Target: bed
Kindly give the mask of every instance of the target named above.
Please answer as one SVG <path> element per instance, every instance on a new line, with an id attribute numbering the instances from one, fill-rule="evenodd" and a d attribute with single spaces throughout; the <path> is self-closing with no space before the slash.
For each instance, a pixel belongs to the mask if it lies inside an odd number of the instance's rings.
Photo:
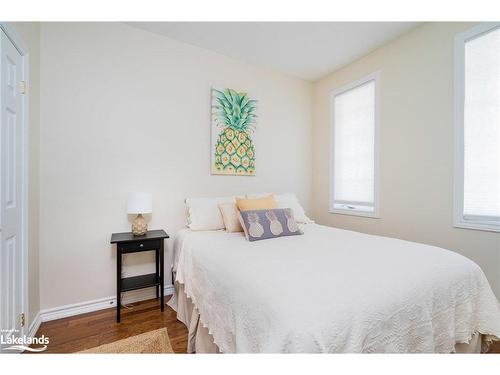
<path id="1" fill-rule="evenodd" d="M 484 351 L 490 342 L 500 337 L 500 307 L 480 267 L 470 260 L 454 252 L 428 245 L 312 224 L 301 225 L 305 235 L 253 242 L 246 241 L 242 233 L 228 233 L 222 230 L 204 231 L 181 230 L 175 237 L 173 266 L 176 293 L 169 303 L 177 312 L 178 317 L 189 329 L 188 352 L 258 353 L 440 353 Z"/>

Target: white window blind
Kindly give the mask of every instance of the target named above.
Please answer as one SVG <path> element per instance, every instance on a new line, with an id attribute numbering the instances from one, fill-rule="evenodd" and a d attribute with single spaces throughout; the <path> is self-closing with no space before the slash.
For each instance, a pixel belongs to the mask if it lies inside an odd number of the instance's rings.
<path id="1" fill-rule="evenodd" d="M 499 25 L 486 26 L 484 25 L 467 33 L 457 40 L 459 52 L 457 66 L 461 68 L 457 77 L 459 81 L 457 87 L 460 97 L 458 107 L 460 112 L 457 117 L 459 121 L 457 134 L 460 138 L 458 142 L 459 146 L 459 181 L 454 182 L 462 185 L 456 190 L 460 192 L 456 198 L 460 201 L 456 205 L 456 223 L 481 229 L 500 230 L 500 30 Z"/>
<path id="2" fill-rule="evenodd" d="M 375 188 L 375 180 L 376 172 L 375 168 L 376 120 L 376 77 L 373 76 L 337 91 L 333 95 L 332 109 L 333 113 L 333 134 L 332 155 L 333 159 L 332 190 L 332 197 L 331 212 L 351 211 L 356 214 L 365 213 L 375 214 L 376 209 Z"/>

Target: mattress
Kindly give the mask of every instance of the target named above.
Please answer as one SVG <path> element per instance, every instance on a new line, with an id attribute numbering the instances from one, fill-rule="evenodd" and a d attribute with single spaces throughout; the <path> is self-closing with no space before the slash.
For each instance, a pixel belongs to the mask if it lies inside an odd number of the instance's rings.
<path id="1" fill-rule="evenodd" d="M 454 252 L 431 246 L 379 236 L 375 236 L 312 224 L 303 226 L 304 235 L 248 243 L 241 233 L 227 233 L 223 231 L 210 231 L 198 232 L 183 230 L 176 236 L 174 244 L 174 266 L 176 278 L 198 311 L 201 324 L 207 328 L 220 351 L 248 353 L 257 352 L 279 353 L 292 352 L 382 352 L 386 353 L 415 352 L 453 352 L 456 343 L 468 343 L 475 334 L 483 334 L 487 341 L 500 337 L 500 307 L 480 267 L 470 260 Z"/>

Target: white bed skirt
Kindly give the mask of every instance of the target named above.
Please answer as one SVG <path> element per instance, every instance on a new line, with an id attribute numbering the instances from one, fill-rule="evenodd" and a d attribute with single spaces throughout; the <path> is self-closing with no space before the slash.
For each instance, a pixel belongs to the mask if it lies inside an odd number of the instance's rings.
<path id="1" fill-rule="evenodd" d="M 212 336 L 209 332 L 208 328 L 203 326 L 200 321 L 200 316 L 198 311 L 188 296 L 184 293 L 184 285 L 177 282 L 175 284 L 175 292 L 174 294 L 167 304 L 177 312 L 177 319 L 183 323 L 188 329 L 188 337 L 187 352 L 191 354 L 194 353 L 221 353 L 214 341 Z"/>
<path id="2" fill-rule="evenodd" d="M 194 353 L 221 353 L 218 347 L 214 342 L 213 337 L 209 332 L 209 328 L 204 326 L 200 320 L 200 315 L 197 308 L 186 294 L 184 290 L 184 285 L 175 281 L 175 292 L 173 296 L 167 304 L 177 312 L 177 319 L 187 326 L 188 330 L 188 337 L 187 352 L 191 354 Z M 463 354 L 470 353 L 481 353 L 483 345 L 483 335 L 479 334 L 474 334 L 469 343 L 457 343 L 455 346 L 455 353 Z"/>

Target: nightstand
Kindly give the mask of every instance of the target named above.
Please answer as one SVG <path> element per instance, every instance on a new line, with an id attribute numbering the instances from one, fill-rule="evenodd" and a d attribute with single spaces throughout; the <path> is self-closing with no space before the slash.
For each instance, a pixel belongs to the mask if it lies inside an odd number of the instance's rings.
<path id="1" fill-rule="evenodd" d="M 134 236 L 131 232 L 119 233 L 113 233 L 110 242 L 117 245 L 117 316 L 116 321 L 120 323 L 121 301 L 121 293 L 134 290 L 150 287 L 156 287 L 156 298 L 160 297 L 161 311 L 164 311 L 164 240 L 170 236 L 163 230 L 152 230 L 141 236 Z M 122 255 L 136 253 L 146 251 L 155 251 L 156 272 L 151 274 L 122 278 Z"/>

